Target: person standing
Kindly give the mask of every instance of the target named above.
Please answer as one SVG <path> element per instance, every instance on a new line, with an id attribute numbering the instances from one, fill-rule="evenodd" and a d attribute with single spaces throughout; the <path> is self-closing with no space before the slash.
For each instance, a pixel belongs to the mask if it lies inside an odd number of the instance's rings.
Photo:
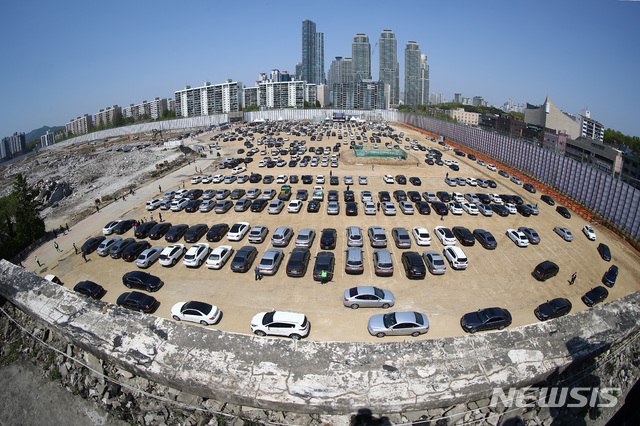
<path id="1" fill-rule="evenodd" d="M 570 285 L 573 285 L 577 277 L 577 272 L 576 273 L 575 271 L 571 277 L 570 282 L 569 280 Z"/>
<path id="2" fill-rule="evenodd" d="M 74 241 L 73 245 L 73 249 L 74 248 L 76 256 L 78 254 L 78 250 L 76 245 Z"/>
<path id="3" fill-rule="evenodd" d="M 326 285 L 328 274 L 326 270 L 322 270 L 321 273 L 321 285 Z"/>
<path id="4" fill-rule="evenodd" d="M 59 247 L 58 243 L 55 240 L 54 242 L 54 246 L 57 252 L 62 252 L 62 251 Z"/>
<path id="5" fill-rule="evenodd" d="M 34 256 L 36 262 L 39 267 L 41 266 L 40 261 L 39 263 L 39 258 L 36 256 Z"/>
<path id="6" fill-rule="evenodd" d="M 158 189 L 159 187 L 159 192 L 162 192 L 161 185 L 159 185 L 159 186 Z"/>
<path id="7" fill-rule="evenodd" d="M 162 214 L 163 213 L 159 212 L 159 221 L 162 222 L 163 218 L 162 219 Z"/>
<path id="8" fill-rule="evenodd" d="M 153 221 L 153 213 L 151 210 L 150 215 L 150 220 Z"/>
<path id="9" fill-rule="evenodd" d="M 86 256 L 86 254 L 83 250 L 82 255 L 83 260 L 84 258 L 85 263 L 89 261 L 88 260 Z"/>
<path id="10" fill-rule="evenodd" d="M 254 268 L 255 278 L 254 280 L 256 281 L 260 279 L 261 279 L 261 275 L 258 266 L 257 266 Z"/>

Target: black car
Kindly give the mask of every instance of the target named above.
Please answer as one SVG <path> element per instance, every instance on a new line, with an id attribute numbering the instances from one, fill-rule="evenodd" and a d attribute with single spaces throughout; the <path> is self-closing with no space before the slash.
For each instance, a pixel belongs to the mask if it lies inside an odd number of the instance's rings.
<path id="1" fill-rule="evenodd" d="M 127 220 L 123 220 L 118 223 L 113 229 L 113 233 L 120 235 L 121 235 L 125 233 L 130 229 L 132 228 L 135 222 L 134 220 L 129 219 Z"/>
<path id="2" fill-rule="evenodd" d="M 409 180 L 409 182 L 415 186 L 421 186 L 421 180 L 417 177 L 410 177 Z"/>
<path id="3" fill-rule="evenodd" d="M 476 238 L 480 245 L 486 249 L 491 250 L 495 249 L 497 246 L 497 242 L 494 236 L 489 232 L 482 229 L 475 229 L 473 232 L 473 236 Z"/>
<path id="4" fill-rule="evenodd" d="M 129 272 L 125 273 L 122 278 L 122 281 L 125 286 L 129 288 L 134 288 L 150 292 L 154 292 L 159 290 L 163 285 L 163 281 L 158 277 L 142 271 L 136 270 Z"/>
<path id="5" fill-rule="evenodd" d="M 310 258 L 310 251 L 308 248 L 296 247 L 292 251 L 286 266 L 286 272 L 287 276 L 294 277 L 301 277 L 305 275 L 307 270 L 308 265 Z"/>
<path id="6" fill-rule="evenodd" d="M 468 154 L 467 156 L 469 160 L 473 161 L 477 161 L 475 160 L 477 159 L 476 156 L 472 154 Z"/>
<path id="7" fill-rule="evenodd" d="M 310 175 L 303 175 L 301 179 L 303 184 L 312 184 L 313 182 L 313 177 Z"/>
<path id="8" fill-rule="evenodd" d="M 180 224 L 171 227 L 165 235 L 165 240 L 168 242 L 177 242 L 186 233 L 189 228 L 188 224 Z"/>
<path id="9" fill-rule="evenodd" d="M 429 215 L 431 212 L 431 208 L 428 202 L 424 201 L 419 201 L 415 203 L 415 207 L 417 211 L 421 214 L 425 215 Z"/>
<path id="10" fill-rule="evenodd" d="M 230 265 L 231 271 L 243 273 L 249 271 L 256 257 L 258 252 L 256 248 L 252 246 L 245 246 L 237 251 Z"/>
<path id="11" fill-rule="evenodd" d="M 608 261 L 612 260 L 611 259 L 611 253 L 609 248 L 606 244 L 600 243 L 597 248 L 598 252 L 603 260 Z"/>
<path id="12" fill-rule="evenodd" d="M 350 190 L 346 190 L 345 192 L 344 190 L 344 201 L 347 202 L 351 202 L 355 201 L 355 196 L 354 191 Z"/>
<path id="13" fill-rule="evenodd" d="M 481 203 L 489 205 L 491 202 L 491 198 L 488 194 L 482 193 L 478 193 L 476 194 Z"/>
<path id="14" fill-rule="evenodd" d="M 308 198 L 308 191 L 305 189 L 299 189 L 296 194 L 296 198 L 297 200 L 306 201 Z"/>
<path id="15" fill-rule="evenodd" d="M 447 203 L 451 201 L 451 196 L 448 192 L 444 191 L 439 191 L 436 193 L 436 197 L 443 203 Z"/>
<path id="16" fill-rule="evenodd" d="M 453 163 L 449 165 L 449 168 L 454 171 L 459 171 L 459 166 L 457 164 Z"/>
<path id="17" fill-rule="evenodd" d="M 118 297 L 117 302 L 118 305 L 126 308 L 147 313 L 152 313 L 159 304 L 157 300 L 154 297 L 140 292 L 134 291 L 132 292 L 124 293 Z"/>
<path id="18" fill-rule="evenodd" d="M 268 203 L 268 200 L 259 198 L 261 199 L 256 199 L 252 201 L 250 210 L 252 211 L 250 212 L 260 212 L 264 210 Z"/>
<path id="19" fill-rule="evenodd" d="M 123 260 L 127 262 L 131 262 L 135 261 L 142 252 L 147 249 L 151 248 L 151 244 L 147 241 L 139 241 L 132 244 L 123 250 L 121 256 Z"/>
<path id="20" fill-rule="evenodd" d="M 497 187 L 497 183 L 495 181 L 491 180 L 486 180 L 486 182 L 490 189 L 491 188 L 495 188 Z"/>
<path id="21" fill-rule="evenodd" d="M 235 200 L 240 199 L 244 196 L 246 192 L 245 190 L 240 188 L 237 188 L 233 190 L 230 195 L 230 199 Z"/>
<path id="22" fill-rule="evenodd" d="M 512 198 L 512 202 L 517 205 L 523 205 L 524 203 L 524 201 L 520 196 L 516 195 L 512 195 L 511 198 Z"/>
<path id="23" fill-rule="evenodd" d="M 391 201 L 391 197 L 388 191 L 380 191 L 378 194 L 379 203 L 380 202 L 386 202 Z"/>
<path id="24" fill-rule="evenodd" d="M 545 321 L 550 319 L 557 318 L 563 316 L 567 314 L 571 311 L 572 305 L 568 299 L 564 298 L 557 298 L 546 302 L 538 306 L 534 311 L 535 316 L 541 321 Z"/>
<path id="25" fill-rule="evenodd" d="M 291 184 L 295 184 L 298 183 L 299 179 L 298 175 L 290 175 L 289 180 L 289 181 Z"/>
<path id="26" fill-rule="evenodd" d="M 193 213 L 198 211 L 201 204 L 202 204 L 203 200 L 199 199 L 195 199 L 190 201 L 189 201 L 185 207 L 185 212 L 189 213 Z"/>
<path id="27" fill-rule="evenodd" d="M 333 253 L 329 252 L 319 252 L 316 256 L 316 260 L 314 265 L 313 274 L 313 279 L 316 281 L 323 281 L 322 272 L 326 270 L 326 281 L 331 281 L 333 277 L 334 270 L 335 264 L 335 257 Z"/>
<path id="28" fill-rule="evenodd" d="M 503 170 L 499 170 L 498 173 L 501 176 L 506 177 L 504 178 L 509 178 L 509 174 L 505 171 Z"/>
<path id="29" fill-rule="evenodd" d="M 434 213 L 441 216 L 448 215 L 448 209 L 446 205 L 442 202 L 435 201 L 431 205 L 434 211 Z"/>
<path id="30" fill-rule="evenodd" d="M 481 309 L 476 312 L 467 313 L 461 318 L 460 322 L 461 326 L 465 332 L 474 333 L 478 331 L 498 329 L 501 330 L 510 325 L 512 321 L 511 313 L 508 310 L 497 307 Z"/>
<path id="31" fill-rule="evenodd" d="M 190 227 L 185 234 L 184 237 L 185 242 L 190 243 L 195 243 L 206 234 L 209 229 L 206 224 L 198 224 Z"/>
<path id="32" fill-rule="evenodd" d="M 558 206 L 556 209 L 556 210 L 559 214 L 565 218 L 569 219 L 571 218 L 571 214 L 567 208 L 562 206 Z"/>
<path id="33" fill-rule="evenodd" d="M 454 226 L 452 229 L 453 233 L 463 246 L 473 246 L 475 243 L 474 235 L 470 230 L 465 227 L 459 226 Z"/>
<path id="34" fill-rule="evenodd" d="M 406 195 L 409 201 L 416 203 L 422 199 L 420 193 L 417 191 L 408 191 Z"/>
<path id="35" fill-rule="evenodd" d="M 403 175 L 396 175 L 395 179 L 398 184 L 405 185 L 407 182 L 407 180 L 405 176 Z"/>
<path id="36" fill-rule="evenodd" d="M 185 198 L 187 198 L 191 200 L 195 200 L 199 198 L 203 195 L 203 190 L 199 189 L 191 189 L 186 193 Z"/>
<path id="37" fill-rule="evenodd" d="M 157 240 L 163 237 L 168 231 L 172 226 L 172 224 L 168 222 L 163 222 L 156 225 L 150 230 L 148 235 L 150 239 L 155 240 Z"/>
<path id="38" fill-rule="evenodd" d="M 605 273 L 602 279 L 603 284 L 610 288 L 614 286 L 618 275 L 618 268 L 616 265 L 612 265 Z"/>
<path id="39" fill-rule="evenodd" d="M 515 202 L 512 196 L 508 194 L 499 194 L 500 198 L 502 199 L 503 203 L 510 203 L 515 204 Z"/>
<path id="40" fill-rule="evenodd" d="M 320 247 L 322 250 L 333 249 L 336 247 L 337 237 L 337 233 L 336 229 L 332 228 L 326 228 L 322 230 L 320 240 Z"/>
<path id="41" fill-rule="evenodd" d="M 308 203 L 307 208 L 307 212 L 313 212 L 315 213 L 319 211 L 320 209 L 321 204 L 320 201 L 316 200 L 310 200 Z"/>
<path id="42" fill-rule="evenodd" d="M 126 248 L 132 244 L 133 244 L 137 241 L 133 238 L 128 238 L 120 241 L 112 245 L 109 250 L 109 254 L 111 258 L 115 259 L 119 259 Z"/>
<path id="43" fill-rule="evenodd" d="M 403 201 L 407 201 L 407 194 L 402 190 L 397 190 L 393 192 L 393 195 L 394 199 L 398 202 Z"/>
<path id="44" fill-rule="evenodd" d="M 330 185 L 339 185 L 339 180 L 338 176 L 334 176 L 332 175 L 329 180 Z"/>
<path id="45" fill-rule="evenodd" d="M 491 209 L 497 214 L 502 217 L 506 217 L 510 215 L 509 211 L 507 207 L 501 204 L 490 204 Z"/>
<path id="46" fill-rule="evenodd" d="M 597 286 L 589 291 L 584 295 L 582 296 L 582 300 L 587 306 L 591 307 L 599 303 L 603 302 L 608 296 L 608 291 L 605 287 L 601 286 Z"/>
<path id="47" fill-rule="evenodd" d="M 73 291 L 75 291 L 89 297 L 96 299 L 100 299 L 106 292 L 102 286 L 92 281 L 82 281 L 76 284 Z"/>
<path id="48" fill-rule="evenodd" d="M 211 242 L 215 242 L 220 241 L 229 230 L 229 225 L 225 223 L 213 224 L 207 233 L 206 236 L 207 241 Z"/>
<path id="49" fill-rule="evenodd" d="M 516 209 L 518 213 L 525 217 L 530 217 L 532 214 L 533 213 L 531 209 L 527 206 L 523 204 L 521 205 L 516 205 Z"/>
<path id="50" fill-rule="evenodd" d="M 352 202 L 347 202 L 345 208 L 345 212 L 347 216 L 357 216 L 358 214 L 358 205 L 356 202 L 350 201 Z"/>
<path id="51" fill-rule="evenodd" d="M 252 183 L 259 183 L 262 179 L 262 175 L 258 173 L 252 173 L 249 178 L 249 182 Z"/>
<path id="52" fill-rule="evenodd" d="M 524 183 L 523 186 L 524 189 L 531 193 L 536 193 L 536 189 L 532 184 L 528 183 Z"/>
<path id="53" fill-rule="evenodd" d="M 82 245 L 81 249 L 82 253 L 87 254 L 89 254 L 95 251 L 99 246 L 106 238 L 105 236 L 99 236 L 97 237 L 93 237 L 89 239 Z"/>
<path id="54" fill-rule="evenodd" d="M 426 268 L 423 260 L 419 253 L 412 251 L 405 251 L 402 255 L 401 260 L 404 267 L 407 278 L 411 279 L 414 278 L 424 278 L 426 275 Z"/>
<path id="55" fill-rule="evenodd" d="M 554 199 L 550 196 L 545 194 L 541 196 L 541 200 L 548 204 L 548 205 L 553 206 L 555 205 L 555 203 Z"/>
<path id="56" fill-rule="evenodd" d="M 158 223 L 155 221 L 148 221 L 150 222 L 146 222 L 142 223 L 135 227 L 134 237 L 135 235 L 135 237 L 140 239 L 148 237 L 151 231 Z"/>

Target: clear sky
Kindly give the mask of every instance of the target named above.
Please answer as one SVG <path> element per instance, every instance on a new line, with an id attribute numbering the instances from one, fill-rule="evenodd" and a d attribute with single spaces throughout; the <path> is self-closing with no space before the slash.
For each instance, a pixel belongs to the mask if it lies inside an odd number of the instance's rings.
<path id="1" fill-rule="evenodd" d="M 350 57 L 352 37 L 359 32 L 369 35 L 372 49 L 383 29 L 394 30 L 397 40 L 401 91 L 404 85 L 404 48 L 407 41 L 417 41 L 430 62 L 431 93 L 443 93 L 448 101 L 458 92 L 467 97 L 481 96 L 491 105 L 500 106 L 510 98 L 516 103 L 542 104 L 547 94 L 561 110 L 576 114 L 588 107 L 592 117 L 609 127 L 631 135 L 640 135 L 637 103 L 640 92 L 640 1 L 591 0 L 571 1 L 525 0 L 377 1 L 268 2 L 262 1 L 223 2 L 198 0 L 186 1 L 21 1 L 6 2 L 2 5 L 0 88 L 0 137 L 49 125 L 63 125 L 71 119 L 116 104 L 123 106 L 159 97 L 172 98 L 184 85 L 199 86 L 205 82 L 220 83 L 229 78 L 254 87 L 258 74 L 275 68 L 295 73 L 295 64 L 301 60 L 301 21 L 311 19 L 325 36 L 325 73 L 335 56 Z M 378 78 L 378 49 L 372 55 L 372 78 Z"/>

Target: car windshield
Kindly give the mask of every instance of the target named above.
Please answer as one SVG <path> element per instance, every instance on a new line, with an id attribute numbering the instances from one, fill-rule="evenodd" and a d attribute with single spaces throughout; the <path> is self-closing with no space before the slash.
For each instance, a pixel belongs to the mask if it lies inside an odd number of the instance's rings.
<path id="1" fill-rule="evenodd" d="M 262 323 L 265 325 L 269 324 L 274 321 L 273 320 L 273 319 L 275 312 L 269 312 L 264 315 Z"/>
<path id="2" fill-rule="evenodd" d="M 273 259 L 263 259 L 261 263 L 262 265 L 269 266 L 273 264 Z"/>
<path id="3" fill-rule="evenodd" d="M 374 287 L 374 292 L 377 297 L 381 299 L 384 298 L 384 293 L 381 289 Z"/>
<path id="4" fill-rule="evenodd" d="M 480 321 L 480 322 L 485 323 L 489 320 L 489 317 L 486 311 L 482 310 L 481 310 L 477 312 L 478 317 Z"/>
<path id="5" fill-rule="evenodd" d="M 211 254 L 209 258 L 211 260 L 217 260 L 221 257 L 217 254 Z"/>
<path id="6" fill-rule="evenodd" d="M 391 328 L 397 322 L 395 317 L 395 313 L 392 313 L 388 314 L 384 314 L 383 317 L 383 322 L 385 327 L 387 328 Z"/>

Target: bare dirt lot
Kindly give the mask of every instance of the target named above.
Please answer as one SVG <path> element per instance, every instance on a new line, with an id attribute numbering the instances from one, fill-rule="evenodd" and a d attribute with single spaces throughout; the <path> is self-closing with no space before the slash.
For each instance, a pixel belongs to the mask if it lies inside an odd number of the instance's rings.
<path id="1" fill-rule="evenodd" d="M 293 243 L 284 249 L 286 256 L 277 274 L 255 282 L 252 271 L 242 274 L 232 272 L 227 264 L 220 270 L 209 270 L 205 266 L 192 270 L 180 264 L 167 269 L 156 263 L 147 271 L 164 279 L 165 286 L 153 295 L 162 303 L 156 314 L 169 319 L 171 307 L 179 301 L 200 300 L 217 305 L 223 311 L 223 318 L 216 328 L 231 332 L 250 333 L 249 323 L 254 313 L 274 309 L 306 313 L 312 325 L 309 339 L 323 341 L 380 341 L 368 334 L 366 327 L 370 316 L 384 311 L 375 309 L 348 309 L 341 304 L 344 289 L 358 285 L 372 285 L 391 290 L 396 298 L 395 310 L 413 310 L 426 313 L 430 322 L 430 333 L 418 338 L 430 339 L 464 334 L 458 322 L 464 313 L 487 307 L 498 306 L 509 309 L 513 316 L 513 327 L 537 322 L 532 310 L 539 304 L 556 297 L 566 297 L 573 303 L 573 313 L 587 308 L 580 299 L 585 292 L 600 284 L 602 276 L 612 263 L 620 268 L 618 282 L 609 291 L 611 300 L 637 290 L 638 286 L 634 275 L 640 268 L 640 259 L 637 253 L 607 229 L 596 227 L 597 241 L 589 241 L 580 231 L 587 222 L 575 213 L 571 219 L 564 219 L 550 206 L 540 201 L 541 192 L 534 194 L 470 160 L 445 151 L 442 159 L 457 159 L 461 168 L 457 173 L 444 166 L 426 165 L 423 151 L 409 151 L 409 159 L 390 165 L 360 163 L 355 159 L 347 159 L 350 150 L 344 145 L 340 167 L 258 168 L 259 154 L 246 171 L 267 174 L 325 175 L 325 199 L 319 213 L 307 213 L 305 202 L 301 213 L 271 215 L 265 210 L 260 213 L 230 211 L 225 214 L 162 211 L 163 219 L 174 224 L 221 223 L 233 224 L 242 221 L 269 227 L 269 237 L 278 226 L 291 226 L 295 232 L 310 227 L 318 232 L 329 227 L 338 229 L 335 278 L 324 286 L 313 280 L 310 271 L 302 278 L 287 278 L 285 267 Z M 343 178 L 346 174 L 355 178 L 355 184 L 351 186 L 358 200 L 362 190 L 372 191 L 376 202 L 378 191 L 409 190 L 425 191 L 494 192 L 520 195 L 526 203 L 538 204 L 540 215 L 526 218 L 517 213 L 506 217 L 477 215 L 445 216 L 443 222 L 438 215 L 404 215 L 399 210 L 396 216 L 364 216 L 361 203 L 358 216 L 348 218 L 344 212 L 343 192 L 346 188 Z M 497 250 L 487 251 L 478 244 L 463 248 L 469 259 L 468 270 L 454 271 L 447 265 L 447 273 L 441 276 L 427 275 L 425 280 L 407 280 L 400 261 L 402 250 L 394 247 L 390 229 L 400 226 L 410 231 L 415 226 L 427 227 L 432 237 L 431 247 L 417 246 L 413 240 L 411 250 L 418 251 L 433 250 L 442 253 L 443 246 L 433 233 L 434 227 L 441 226 L 464 226 L 472 230 L 480 228 L 490 231 L 498 241 Z M 120 279 L 125 272 L 136 269 L 135 264 L 92 254 L 88 263 L 70 249 L 70 239 L 57 263 L 34 269 L 40 274 L 55 272 L 70 289 L 79 281 L 88 279 L 98 282 L 108 290 L 103 301 L 113 303 L 126 290 Z M 393 277 L 377 277 L 372 270 L 372 248 L 367 237 L 364 247 L 365 268 L 362 275 L 344 274 L 345 227 L 358 225 L 365 231 L 371 224 L 385 227 L 395 269 Z M 93 219 L 88 234 L 101 235 L 102 226 L 110 220 L 121 218 L 150 218 L 143 205 L 147 199 L 160 194 L 155 182 L 151 188 L 127 199 L 128 209 L 121 203 L 117 214 L 102 213 Z M 541 235 L 540 245 L 518 248 L 505 234 L 506 229 L 530 226 Z M 447 172 L 452 176 L 494 179 L 499 184 L 495 190 L 468 186 L 452 188 L 443 183 Z M 560 266 L 560 274 L 545 282 L 538 282 L 530 275 L 535 266 L 545 260 L 552 260 Z M 204 184 L 190 185 L 187 181 L 186 188 L 217 189 L 279 188 L 280 184 Z M 383 174 L 401 174 L 422 179 L 421 187 L 383 183 Z M 341 212 L 336 217 L 326 214 L 326 192 L 331 189 L 340 190 Z M 191 164 L 162 182 L 163 189 L 171 189 L 195 170 Z M 565 242 L 553 232 L 554 225 L 569 228 L 576 239 L 572 242 Z M 429 146 L 443 148 L 413 130 L 402 128 L 407 136 Z M 595 248 L 602 241 L 611 248 L 612 262 L 603 261 Z M 241 242 L 229 242 L 225 237 L 221 242 L 210 243 L 212 248 L 224 244 L 237 249 L 248 244 L 246 237 Z M 334 137 L 318 142 L 308 142 L 307 146 L 332 146 L 338 139 Z M 259 252 L 255 265 L 270 244 L 269 239 L 256 246 Z M 223 146 L 223 156 L 232 154 L 241 144 Z M 340 185 L 329 186 L 329 172 L 340 177 Z M 299 187 L 311 191 L 313 186 L 300 183 L 292 185 L 293 195 Z M 368 185 L 359 185 L 356 178 L 361 175 L 368 176 Z M 568 280 L 575 271 L 579 277 L 571 287 Z M 311 251 L 313 256 L 320 250 L 317 238 Z M 152 246 L 170 244 L 163 240 L 151 241 Z M 383 340 L 414 339 L 388 337 Z M 134 236 L 132 230 L 122 237 Z"/>

